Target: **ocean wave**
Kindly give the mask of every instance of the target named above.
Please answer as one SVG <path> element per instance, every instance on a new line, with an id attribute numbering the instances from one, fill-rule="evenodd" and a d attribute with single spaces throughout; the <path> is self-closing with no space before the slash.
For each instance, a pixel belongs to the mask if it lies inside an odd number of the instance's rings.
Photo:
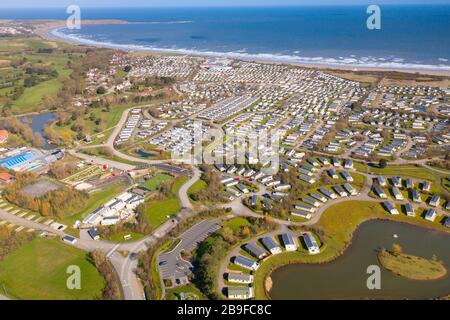
<path id="1" fill-rule="evenodd" d="M 100 41 L 87 38 L 83 36 L 72 34 L 67 34 L 61 31 L 65 29 L 52 29 L 49 33 L 53 36 L 75 43 L 103 47 L 128 51 L 139 51 L 169 53 L 210 57 L 224 57 L 249 61 L 258 61 L 288 63 L 297 64 L 310 64 L 326 66 L 361 68 L 400 69 L 432 71 L 450 71 L 450 65 L 441 63 L 435 65 L 431 64 L 409 63 L 401 58 L 390 58 L 362 57 L 358 58 L 355 54 L 348 57 L 331 58 L 329 57 L 306 57 L 295 54 L 291 55 L 286 54 L 268 53 L 249 53 L 242 50 L 225 52 L 170 47 L 170 48 L 133 44 L 119 44 L 106 41 Z M 444 60 L 439 59 L 440 63 Z"/>
<path id="2" fill-rule="evenodd" d="M 194 22 L 195 21 L 185 20 L 182 20 L 178 21 L 151 21 L 139 23 L 140 24 L 190 24 Z"/>

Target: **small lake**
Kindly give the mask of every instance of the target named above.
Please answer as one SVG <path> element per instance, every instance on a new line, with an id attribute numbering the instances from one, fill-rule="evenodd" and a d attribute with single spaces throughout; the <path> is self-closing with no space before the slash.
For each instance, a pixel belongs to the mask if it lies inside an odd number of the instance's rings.
<path id="1" fill-rule="evenodd" d="M 140 149 L 136 149 L 135 152 L 138 155 L 143 158 L 148 158 L 155 157 L 155 154 L 146 152 Z"/>
<path id="2" fill-rule="evenodd" d="M 33 132 L 39 132 L 42 136 L 44 139 L 44 144 L 43 149 L 51 149 L 57 147 L 53 145 L 48 143 L 47 139 L 48 139 L 47 135 L 45 133 L 45 129 L 48 125 L 50 123 L 54 120 L 56 119 L 56 115 L 52 113 L 43 113 L 41 114 L 29 115 L 18 118 L 23 122 L 26 123 L 31 123 L 31 128 Z"/>
<path id="3" fill-rule="evenodd" d="M 383 247 L 391 249 L 393 243 L 398 243 L 402 247 L 403 252 L 431 259 L 434 253 L 440 261 L 441 259 L 450 273 L 450 236 L 444 233 L 438 232 L 400 223 L 387 221 L 370 221 L 361 225 L 354 236 L 352 245 L 346 250 L 344 254 L 331 263 L 311 265 L 301 264 L 287 265 L 276 270 L 272 275 L 273 287 L 269 295 L 273 299 L 287 300 L 294 299 L 304 300 L 309 299 L 427 299 L 450 294 L 450 276 L 434 281 L 415 281 L 397 276 L 381 267 L 381 290 L 371 290 L 367 289 L 366 283 L 369 276 L 366 272 L 368 265 L 378 265 L 377 254 L 376 250 Z M 398 238 L 393 238 L 394 234 L 398 234 Z"/>

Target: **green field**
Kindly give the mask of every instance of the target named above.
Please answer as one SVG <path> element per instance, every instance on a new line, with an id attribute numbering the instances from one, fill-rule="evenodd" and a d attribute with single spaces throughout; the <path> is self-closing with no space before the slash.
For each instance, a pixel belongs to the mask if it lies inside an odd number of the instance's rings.
<path id="1" fill-rule="evenodd" d="M 223 222 L 223 227 L 227 227 L 231 229 L 233 232 L 237 232 L 241 230 L 242 227 L 250 225 L 247 219 L 242 217 L 238 217 Z"/>
<path id="2" fill-rule="evenodd" d="M 64 82 L 70 75 L 72 71 L 67 65 L 69 60 L 75 61 L 79 59 L 78 55 L 74 55 L 70 56 L 69 54 L 59 50 L 55 50 L 51 53 L 39 53 L 36 49 L 45 48 L 50 48 L 57 49 L 61 47 L 67 47 L 67 45 L 35 38 L 26 38 L 22 39 L 16 39 L 0 40 L 0 60 L 13 60 L 26 59 L 26 63 L 45 65 L 58 72 L 57 77 L 46 80 L 32 87 L 24 88 L 24 92 L 16 100 L 12 102 L 12 112 L 18 114 L 41 110 L 42 108 L 41 104 L 45 98 L 51 98 L 56 96 L 62 87 Z M 13 86 L 1 90 L 1 94 L 13 91 L 15 87 L 23 86 L 25 76 L 23 67 L 20 67 L 15 69 L 11 66 L 0 70 L 0 76 L 6 76 L 12 72 L 21 76 Z"/>
<path id="3" fill-rule="evenodd" d="M 188 194 L 190 195 L 205 189 L 207 186 L 206 182 L 205 181 L 200 179 L 201 180 L 197 180 L 188 190 Z"/>
<path id="4" fill-rule="evenodd" d="M 33 300 L 75 300 L 100 299 L 105 284 L 104 280 L 93 264 L 88 261 L 87 254 L 83 251 L 67 245 L 63 243 L 58 239 L 48 240 L 49 239 L 36 238 L 15 252 L 7 256 L 0 264 L 0 282 L 6 291 L 8 296 L 18 299 Z M 69 290 L 65 284 L 69 275 L 66 271 L 70 265 L 80 266 L 81 272 L 81 290 Z"/>
<path id="5" fill-rule="evenodd" d="M 168 217 L 173 217 L 181 210 L 181 206 L 177 196 L 178 191 L 181 187 L 188 179 L 187 177 L 177 178 L 172 188 L 172 195 L 164 200 L 157 201 L 153 200 L 146 204 L 146 213 L 147 219 L 149 224 L 152 229 L 156 228 L 166 221 L 167 221 Z"/>
<path id="6" fill-rule="evenodd" d="M 419 179 L 430 180 L 434 180 L 434 172 L 426 168 L 418 166 L 418 167 L 411 165 L 389 165 L 383 169 L 375 167 L 371 167 L 370 170 L 371 172 L 382 175 L 402 176 L 406 176 Z"/>
<path id="7" fill-rule="evenodd" d="M 140 233 L 134 232 L 129 232 L 125 231 L 123 232 L 122 232 L 115 234 L 106 240 L 108 240 L 114 242 L 131 242 L 136 241 L 144 237 L 144 235 Z M 127 240 L 123 239 L 125 238 L 123 237 L 127 235 L 131 235 L 131 238 Z"/>
<path id="8" fill-rule="evenodd" d="M 169 181 L 174 178 L 173 177 L 169 175 L 165 174 L 158 174 L 153 177 L 149 179 L 140 185 L 142 187 L 144 187 L 150 191 L 154 191 L 164 182 Z"/>

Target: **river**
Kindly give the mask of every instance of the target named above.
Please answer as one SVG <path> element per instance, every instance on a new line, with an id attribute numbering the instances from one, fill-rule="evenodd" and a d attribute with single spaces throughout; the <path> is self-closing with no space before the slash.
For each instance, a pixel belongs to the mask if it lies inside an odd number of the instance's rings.
<path id="1" fill-rule="evenodd" d="M 446 295 L 450 293 L 450 276 L 434 281 L 415 281 L 397 276 L 381 267 L 381 290 L 369 290 L 366 284 L 369 276 L 366 272 L 369 265 L 378 265 L 377 250 L 383 247 L 391 249 L 393 243 L 399 243 L 404 252 L 430 259 L 435 254 L 449 270 L 450 266 L 450 238 L 447 234 L 400 223 L 387 221 L 370 221 L 361 225 L 355 233 L 351 246 L 338 258 L 332 262 L 319 265 L 295 264 L 284 266 L 272 273 L 273 287 L 269 294 L 272 299 L 408 299 L 427 299 Z M 394 238 L 395 233 L 399 238 Z"/>

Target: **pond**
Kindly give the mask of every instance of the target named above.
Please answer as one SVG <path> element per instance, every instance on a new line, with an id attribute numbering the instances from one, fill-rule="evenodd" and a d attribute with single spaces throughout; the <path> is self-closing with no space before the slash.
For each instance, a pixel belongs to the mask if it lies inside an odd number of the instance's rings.
<path id="1" fill-rule="evenodd" d="M 152 153 L 149 153 L 144 151 L 140 149 L 136 149 L 135 152 L 138 155 L 143 158 L 149 158 L 154 157 L 156 156 Z"/>
<path id="2" fill-rule="evenodd" d="M 272 299 L 409 299 L 427 299 L 446 295 L 450 293 L 450 278 L 449 274 L 444 278 L 432 281 L 416 281 L 397 276 L 381 267 L 381 290 L 368 290 L 366 283 L 369 276 L 366 272 L 369 265 L 379 265 L 377 257 L 377 250 L 383 247 L 390 250 L 395 242 L 400 245 L 405 253 L 430 258 L 435 255 L 441 260 L 450 273 L 450 236 L 444 233 L 421 228 L 410 225 L 387 221 L 370 221 L 361 225 L 355 233 L 352 245 L 338 258 L 334 261 L 329 263 L 312 265 L 300 264 L 287 265 L 276 270 L 272 273 L 273 287 L 269 294 Z"/>
<path id="3" fill-rule="evenodd" d="M 52 113 L 43 113 L 41 114 L 29 115 L 21 117 L 20 118 L 21 121 L 25 123 L 31 123 L 31 128 L 33 132 L 39 132 L 42 136 L 44 139 L 44 143 L 43 148 L 46 149 L 51 149 L 56 147 L 55 145 L 49 144 L 47 140 L 48 138 L 45 132 L 45 128 L 54 120 L 56 119 L 56 115 Z"/>

